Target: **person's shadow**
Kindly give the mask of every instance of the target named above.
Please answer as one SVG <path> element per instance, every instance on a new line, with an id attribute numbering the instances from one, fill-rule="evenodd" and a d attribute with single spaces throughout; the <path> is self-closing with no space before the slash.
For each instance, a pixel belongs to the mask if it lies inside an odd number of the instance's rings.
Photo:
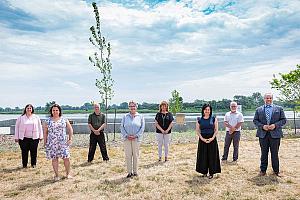
<path id="1" fill-rule="evenodd" d="M 199 185 L 197 186 L 201 185 L 205 185 L 210 183 L 211 181 L 212 180 L 216 178 L 215 176 L 213 179 L 209 179 L 208 177 L 204 177 L 200 175 L 195 175 L 193 176 L 192 176 L 190 180 L 184 181 L 187 183 L 192 187 L 192 186 Z"/>
<path id="2" fill-rule="evenodd" d="M 33 189 L 42 187 L 47 185 L 52 184 L 56 181 L 53 180 L 48 178 L 49 179 L 44 179 L 44 180 L 32 183 L 27 183 L 19 185 L 18 188 L 20 190 L 25 190 L 31 188 Z"/>
<path id="3" fill-rule="evenodd" d="M 9 196 L 11 194 L 20 194 L 20 192 L 28 189 L 37 189 L 54 183 L 55 181 L 51 179 L 44 179 L 44 180 L 37 182 L 31 183 L 25 182 L 27 183 L 19 182 L 23 184 L 18 185 L 16 188 L 6 191 L 2 191 L 4 192 L 4 196 Z"/>
<path id="4" fill-rule="evenodd" d="M 157 166 L 163 165 L 164 163 L 165 162 L 157 161 L 156 162 L 144 165 L 140 166 L 143 168 L 147 169 Z"/>
<path id="5" fill-rule="evenodd" d="M 4 173 L 11 173 L 25 169 L 27 168 L 20 167 L 16 167 L 14 168 L 2 169 L 1 171 Z"/>
<path id="6" fill-rule="evenodd" d="M 253 177 L 248 179 L 250 181 L 254 183 L 255 185 L 260 186 L 270 185 L 274 185 L 279 183 L 277 176 L 273 175 L 266 176 L 268 175 L 262 176 L 257 175 Z"/>
<path id="7" fill-rule="evenodd" d="M 130 178 L 124 177 L 120 177 L 122 178 L 112 179 L 114 180 L 109 180 L 107 179 L 103 181 L 104 184 L 109 185 L 120 185 L 122 184 L 130 181 Z"/>
<path id="8" fill-rule="evenodd" d="M 85 161 L 79 164 L 76 164 L 72 165 L 72 167 L 73 169 L 81 167 L 85 167 L 93 165 L 93 163 Z"/>

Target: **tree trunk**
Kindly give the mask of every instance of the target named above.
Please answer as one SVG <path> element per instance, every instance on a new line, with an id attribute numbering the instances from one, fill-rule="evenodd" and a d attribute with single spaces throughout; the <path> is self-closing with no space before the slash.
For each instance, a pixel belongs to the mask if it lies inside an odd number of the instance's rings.
<path id="1" fill-rule="evenodd" d="M 114 132 L 113 141 L 115 141 L 115 132 L 116 132 L 115 128 L 116 118 L 116 107 L 114 113 L 115 113 L 114 116 Z"/>
<path id="2" fill-rule="evenodd" d="M 295 105 L 293 106 L 293 110 L 294 114 L 293 112 L 294 116 L 294 126 L 295 136 L 297 134 L 297 130 L 296 121 L 296 114 Z"/>
<path id="3" fill-rule="evenodd" d="M 107 119 L 108 115 L 108 111 L 107 102 L 107 97 L 105 100 L 105 108 L 106 114 L 105 119 L 105 123 L 106 127 L 105 125 L 106 129 L 105 133 L 106 135 L 106 140 L 108 143 L 108 132 L 107 134 L 108 126 L 108 122 L 107 124 L 108 118 Z"/>

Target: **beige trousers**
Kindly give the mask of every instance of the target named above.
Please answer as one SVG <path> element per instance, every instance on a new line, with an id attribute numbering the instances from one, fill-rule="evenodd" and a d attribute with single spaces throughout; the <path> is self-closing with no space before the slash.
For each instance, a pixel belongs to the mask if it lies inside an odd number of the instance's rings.
<path id="1" fill-rule="evenodd" d="M 137 173 L 138 160 L 139 154 L 139 143 L 136 138 L 135 140 L 125 140 L 124 142 L 125 160 L 127 167 L 127 172 L 130 173 Z"/>

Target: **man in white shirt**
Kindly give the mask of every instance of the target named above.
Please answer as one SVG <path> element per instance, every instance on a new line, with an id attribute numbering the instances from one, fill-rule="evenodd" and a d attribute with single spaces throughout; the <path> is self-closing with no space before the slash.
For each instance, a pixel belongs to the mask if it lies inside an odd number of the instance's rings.
<path id="1" fill-rule="evenodd" d="M 225 114 L 224 120 L 224 124 L 226 128 L 226 132 L 224 148 L 224 153 L 222 157 L 222 161 L 223 163 L 227 161 L 229 150 L 230 144 L 231 146 L 231 141 L 233 140 L 234 151 L 233 152 L 233 163 L 236 163 L 238 158 L 238 152 L 240 137 L 241 126 L 244 121 L 242 113 L 238 112 L 237 109 L 237 103 L 235 102 L 231 102 L 230 105 L 230 111 Z"/>

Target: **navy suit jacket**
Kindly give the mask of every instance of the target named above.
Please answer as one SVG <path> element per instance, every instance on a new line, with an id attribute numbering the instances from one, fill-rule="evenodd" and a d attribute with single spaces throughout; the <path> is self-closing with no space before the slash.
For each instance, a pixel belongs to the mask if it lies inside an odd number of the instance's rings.
<path id="1" fill-rule="evenodd" d="M 270 124 L 275 124 L 275 129 L 270 131 L 269 131 L 272 138 L 281 138 L 283 135 L 282 128 L 286 123 L 286 118 L 282 107 L 273 104 L 272 116 L 271 117 Z M 265 113 L 265 109 L 264 106 L 261 106 L 256 109 L 256 110 L 253 122 L 257 128 L 257 132 L 256 136 L 260 138 L 264 138 L 267 132 L 268 131 L 263 130 L 263 126 L 266 125 L 267 125 L 267 121 Z"/>

